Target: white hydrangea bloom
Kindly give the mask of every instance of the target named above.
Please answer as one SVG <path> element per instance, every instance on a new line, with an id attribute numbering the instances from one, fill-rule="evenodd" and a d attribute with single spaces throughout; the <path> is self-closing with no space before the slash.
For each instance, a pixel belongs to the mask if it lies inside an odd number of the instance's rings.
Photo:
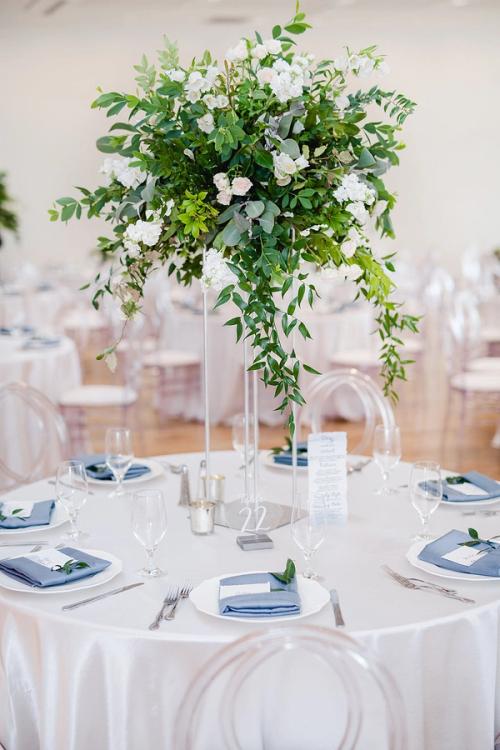
<path id="1" fill-rule="evenodd" d="M 184 88 L 187 97 L 190 102 L 194 103 L 198 101 L 203 93 L 208 92 L 211 88 L 211 83 L 202 75 L 200 71 L 194 71 L 190 73 Z"/>
<path id="2" fill-rule="evenodd" d="M 348 233 L 347 237 L 341 245 L 341 250 L 345 257 L 350 258 L 353 256 L 358 248 L 359 247 L 364 244 L 364 239 L 355 227 L 351 227 Z"/>
<path id="3" fill-rule="evenodd" d="M 360 180 L 358 176 L 354 173 L 349 173 L 343 177 L 341 184 L 333 193 L 336 200 L 342 203 L 348 201 L 361 202 L 371 206 L 375 200 L 376 196 L 374 190 Z"/>
<path id="4" fill-rule="evenodd" d="M 237 177 L 233 179 L 231 189 L 232 187 L 232 193 L 237 196 L 243 196 L 249 191 L 253 184 L 251 180 L 245 177 Z"/>
<path id="5" fill-rule="evenodd" d="M 269 40 L 264 40 L 263 44 L 269 54 L 275 55 L 279 54 L 282 50 L 282 46 L 280 41 L 275 39 L 267 39 Z"/>
<path id="6" fill-rule="evenodd" d="M 129 224 L 125 232 L 124 237 L 124 242 L 131 241 L 137 243 L 141 242 L 149 247 L 156 245 L 160 237 L 162 230 L 162 223 L 159 221 L 147 221 L 139 220 L 133 224 Z"/>
<path id="7" fill-rule="evenodd" d="M 197 124 L 200 129 L 204 132 L 208 134 L 214 130 L 215 124 L 213 116 L 211 113 L 208 113 L 197 119 Z"/>
<path id="8" fill-rule="evenodd" d="M 205 71 L 205 78 L 209 85 L 212 86 L 215 84 L 218 77 L 221 76 L 222 72 L 217 66 L 208 66 Z"/>
<path id="9" fill-rule="evenodd" d="M 237 284 L 237 277 L 228 266 L 221 252 L 213 248 L 209 248 L 206 253 L 201 281 L 202 285 L 205 289 L 213 289 L 218 292 L 230 284 Z"/>
<path id="10" fill-rule="evenodd" d="M 185 72 L 180 69 L 171 69 L 166 71 L 166 74 L 172 81 L 177 82 L 182 82 L 184 81 L 186 76 Z"/>
<path id="11" fill-rule="evenodd" d="M 226 52 L 225 59 L 230 62 L 236 62 L 241 61 L 247 58 L 248 54 L 247 44 L 245 39 L 241 39 L 235 47 L 230 49 Z"/>
<path id="12" fill-rule="evenodd" d="M 261 60 L 269 54 L 267 49 L 264 44 L 256 44 L 251 50 L 251 57 L 256 59 Z"/>
<path id="13" fill-rule="evenodd" d="M 275 74 L 272 68 L 268 67 L 262 67 L 257 72 L 257 78 L 261 86 L 266 84 L 270 84 Z"/>
<path id="14" fill-rule="evenodd" d="M 364 205 L 361 201 L 357 201 L 350 203 L 346 206 L 346 210 L 353 215 L 354 218 L 361 224 L 365 224 L 368 218 L 368 213 Z"/>
<path id="15" fill-rule="evenodd" d="M 108 177 L 110 180 L 115 179 L 125 187 L 134 189 L 146 179 L 147 174 L 138 167 L 130 167 L 130 162 L 134 160 L 121 156 L 110 157 L 105 159 L 101 168 L 100 172 Z"/>

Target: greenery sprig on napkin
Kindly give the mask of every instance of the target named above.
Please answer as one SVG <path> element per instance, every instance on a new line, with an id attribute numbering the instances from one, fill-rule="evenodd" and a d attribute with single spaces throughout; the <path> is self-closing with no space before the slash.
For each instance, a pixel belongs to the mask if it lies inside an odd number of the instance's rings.
<path id="1" fill-rule="evenodd" d="M 292 559 L 288 558 L 285 569 L 282 573 L 276 572 L 269 572 L 272 576 L 282 583 L 286 585 L 290 584 L 294 578 L 296 574 L 296 567 L 294 562 Z"/>
<path id="2" fill-rule="evenodd" d="M 479 536 L 478 532 L 473 528 L 469 528 L 468 531 L 469 535 L 471 538 L 469 541 L 460 543 L 459 546 L 464 546 L 473 547 L 482 543 L 486 544 L 488 546 L 492 549 L 495 549 L 495 543 L 490 540 L 482 539 Z"/>
<path id="3" fill-rule="evenodd" d="M 22 516 L 18 515 L 21 511 L 22 513 L 22 508 L 17 508 L 12 511 L 11 516 L 18 516 L 16 517 L 20 519 L 18 520 L 26 521 L 27 517 Z M 2 513 L 0 511 L 0 521 L 4 521 L 7 520 L 8 516 L 6 516 Z"/>
<path id="4" fill-rule="evenodd" d="M 82 569 L 90 567 L 86 562 L 74 560 L 69 560 L 63 565 L 57 565 L 52 568 L 53 571 L 62 572 L 66 573 L 66 575 L 70 575 L 73 570 L 78 569 Z"/>
<path id="5" fill-rule="evenodd" d="M 287 452 L 292 454 L 292 440 L 287 435 L 285 438 L 285 446 L 276 446 L 271 449 L 271 453 L 274 455 L 279 455 Z M 297 444 L 297 454 L 304 454 L 308 452 L 307 444 L 303 446 Z"/>

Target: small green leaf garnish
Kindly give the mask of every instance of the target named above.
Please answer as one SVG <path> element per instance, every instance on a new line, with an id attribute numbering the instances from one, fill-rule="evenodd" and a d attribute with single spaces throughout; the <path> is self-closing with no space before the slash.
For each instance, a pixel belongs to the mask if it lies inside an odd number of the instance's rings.
<path id="1" fill-rule="evenodd" d="M 282 573 L 275 572 L 271 572 L 270 575 L 271 575 L 282 583 L 286 585 L 290 584 L 294 578 L 296 573 L 296 567 L 294 562 L 292 559 L 288 558 L 285 569 Z"/>
<path id="2" fill-rule="evenodd" d="M 57 565 L 52 568 L 53 571 L 62 572 L 66 573 L 67 576 L 76 569 L 81 569 L 90 567 L 86 562 L 73 560 L 69 560 L 63 565 Z"/>
<path id="3" fill-rule="evenodd" d="M 492 549 L 496 549 L 496 544 L 490 540 L 482 539 L 479 536 L 477 530 L 473 528 L 469 528 L 468 532 L 471 539 L 465 542 L 459 543 L 459 546 L 464 546 L 473 547 L 478 545 L 482 543 L 487 545 Z"/>

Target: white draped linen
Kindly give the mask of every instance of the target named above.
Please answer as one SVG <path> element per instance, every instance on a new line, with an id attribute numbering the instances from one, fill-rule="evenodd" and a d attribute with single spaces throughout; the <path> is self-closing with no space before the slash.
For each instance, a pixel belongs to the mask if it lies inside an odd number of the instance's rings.
<path id="1" fill-rule="evenodd" d="M 311 334 L 312 340 L 304 341 L 299 334 L 296 338 L 296 351 L 303 361 L 323 373 L 331 369 L 330 357 L 339 351 L 357 349 L 369 346 L 370 334 L 373 329 L 373 314 L 369 306 L 360 305 L 338 313 L 315 312 L 305 310 L 300 314 Z M 225 311 L 208 317 L 208 333 L 209 349 L 208 356 L 211 422 L 215 424 L 227 421 L 236 414 L 243 411 L 242 383 L 243 379 L 243 346 L 235 347 L 235 327 L 225 327 L 224 322 L 232 316 Z M 203 320 L 201 314 L 176 309 L 166 317 L 168 322 L 163 334 L 163 344 L 166 348 L 197 353 L 201 358 L 203 354 Z M 330 412 L 351 419 L 360 419 L 359 401 L 351 392 L 342 391 L 333 398 Z M 260 420 L 269 425 L 282 423 L 283 417 L 275 411 L 278 401 L 274 400 L 271 390 L 259 384 Z M 179 415 L 187 419 L 203 420 L 204 411 L 201 390 L 184 400 L 184 411 Z M 306 388 L 313 376 L 303 372 L 302 388 Z"/>
<path id="2" fill-rule="evenodd" d="M 146 582 L 144 586 L 70 612 L 61 612 L 61 606 L 100 591 L 45 595 L 0 592 L 0 741 L 10 750 L 136 750 L 146 748 L 177 750 L 171 742 L 175 715 L 187 685 L 201 664 L 223 645 L 260 626 L 214 619 L 198 612 L 189 601 L 181 602 L 176 619 L 155 632 L 147 630 L 170 583 L 194 582 L 219 574 L 281 569 L 289 555 L 302 564 L 287 526 L 272 532 L 275 549 L 245 553 L 235 543 L 236 532 L 218 527 L 211 537 L 192 537 L 185 509 L 178 507 L 179 477 L 171 475 L 140 486 L 164 488 L 170 525 L 158 557 L 169 577 Z M 345 527 L 332 527 L 316 561 L 325 586 L 338 589 L 348 632 L 370 646 L 392 672 L 403 695 L 409 734 L 407 750 L 492 750 L 495 728 L 500 729 L 499 582 L 453 582 L 461 593 L 476 600 L 477 605 L 467 605 L 431 593 L 408 590 L 397 585 L 380 568 L 385 563 L 405 575 L 429 576 L 412 568 L 404 556 L 419 522 L 405 489 L 385 499 L 372 495 L 381 480 L 373 463 L 348 479 L 349 521 Z M 130 533 L 130 499 L 107 498 L 106 491 L 98 488 L 81 514 L 81 526 L 91 532 L 87 547 L 110 551 L 123 559 L 123 571 L 105 590 L 140 580 L 136 573 L 145 555 Z M 317 750 L 316 736 L 329 728 L 326 715 L 324 726 L 312 725 L 305 710 L 303 725 L 292 738 L 275 737 L 270 746 L 273 750 Z M 241 479 L 236 476 L 240 460 L 234 453 L 213 453 L 212 470 L 227 475 L 227 501 L 241 492 Z M 288 503 L 291 477 L 278 470 L 262 469 L 265 497 Z M 287 681 L 296 688 L 301 672 L 279 673 L 262 685 L 262 693 L 272 702 L 284 698 Z M 468 526 L 458 509 L 441 506 L 432 520 L 434 533 Z M 54 489 L 44 481 L 16 491 L 15 496 L 32 500 L 52 497 Z M 333 627 L 330 606 L 303 622 Z M 187 461 L 192 474 L 198 469 L 201 454 L 169 456 L 171 462 Z M 408 482 L 409 466 L 404 464 L 394 471 L 393 482 L 397 486 Z M 487 536 L 499 530 L 494 518 L 481 519 L 481 534 Z M 208 726 L 203 750 L 218 750 Z M 303 685 L 305 705 L 315 687 L 306 680 Z M 37 533 L 37 537 L 58 540 L 58 531 Z M 376 747 L 367 740 L 359 746 L 363 749 Z"/>

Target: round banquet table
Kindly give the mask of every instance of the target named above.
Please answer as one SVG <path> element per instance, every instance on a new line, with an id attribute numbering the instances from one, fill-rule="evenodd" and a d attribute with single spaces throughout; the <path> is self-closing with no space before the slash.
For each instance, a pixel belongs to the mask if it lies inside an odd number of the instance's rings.
<path id="1" fill-rule="evenodd" d="M 80 361 L 75 345 L 71 339 L 62 336 L 58 345 L 39 349 L 22 349 L 25 337 L 15 336 L 0 336 L 0 384 L 17 381 L 22 381 L 39 390 L 55 403 L 62 392 L 80 385 L 81 380 Z M 25 435 L 29 439 L 29 426 L 26 422 L 24 412 L 18 403 L 3 401 L 0 410 L 0 418 L 7 429 L 0 430 L 0 454 L 15 466 L 20 452 L 24 448 L 21 440 L 12 440 L 13 435 Z"/>
<path id="2" fill-rule="evenodd" d="M 169 585 L 190 581 L 194 584 L 218 574 L 282 569 L 289 555 L 302 565 L 287 525 L 271 533 L 275 549 L 244 552 L 235 544 L 236 531 L 216 526 L 215 534 L 197 538 L 190 533 L 186 510 L 178 506 L 179 478 L 170 473 L 137 486 L 164 489 L 167 505 L 168 531 L 156 558 L 169 574 L 122 594 L 64 613 L 61 606 L 102 591 L 98 589 L 49 595 L 0 591 L 0 740 L 8 750 L 141 750 L 145 748 L 174 748 L 171 738 L 175 716 L 185 689 L 200 665 L 224 644 L 265 625 L 219 620 L 198 612 L 190 601 L 181 602 L 176 619 L 154 632 L 148 630 Z M 372 492 L 381 483 L 377 468 L 372 464 L 348 479 L 349 522 L 344 526 L 332 526 L 315 562 L 326 586 L 338 589 L 348 633 L 369 646 L 390 669 L 402 692 L 409 733 L 407 750 L 492 750 L 495 727 L 500 727 L 499 614 L 500 582 L 455 582 L 460 593 L 477 601 L 471 606 L 435 594 L 401 588 L 380 569 L 384 563 L 405 575 L 447 582 L 414 570 L 404 556 L 419 522 L 405 489 L 383 500 Z M 109 489 L 92 487 L 94 493 L 81 513 L 80 526 L 91 533 L 85 547 L 109 551 L 123 560 L 123 571 L 101 590 L 108 590 L 140 580 L 136 570 L 144 563 L 144 551 L 132 536 L 129 517 L 132 498 L 108 498 Z M 232 452 L 213 452 L 213 470 L 227 475 L 226 501 L 240 493 L 242 479 L 236 475 L 240 459 Z M 262 485 L 265 498 L 289 502 L 290 474 L 271 468 L 262 468 Z M 432 530 L 437 534 L 466 525 L 458 509 L 441 505 L 432 520 Z M 49 499 L 54 487 L 42 481 L 9 493 L 25 499 Z M 329 605 L 319 613 L 299 622 L 333 627 L 332 612 Z M 317 750 L 313 742 L 296 741 L 268 745 L 279 750 Z M 193 477 L 202 454 L 169 455 L 168 461 L 188 463 Z M 392 474 L 394 487 L 408 482 L 409 464 L 401 464 Z M 481 535 L 494 535 L 499 524 L 489 517 L 481 520 Z M 33 536 L 58 542 L 59 530 L 37 531 Z M 206 750 L 216 750 L 207 734 Z M 382 745 L 363 744 L 359 747 L 383 749 Z"/>
<path id="3" fill-rule="evenodd" d="M 304 341 L 299 334 L 296 338 L 296 352 L 301 359 L 321 372 L 331 371 L 330 357 L 337 352 L 368 347 L 373 326 L 373 313 L 368 305 L 360 304 L 335 313 L 319 312 L 304 309 L 300 315 L 310 332 L 313 340 Z M 235 328 L 224 326 L 225 321 L 233 316 L 226 311 L 208 315 L 208 341 L 209 387 L 211 422 L 215 424 L 228 421 L 235 414 L 243 411 L 242 383 L 243 379 L 243 346 L 235 348 Z M 203 316 L 194 312 L 177 309 L 168 316 L 168 324 L 162 337 L 164 346 L 171 349 L 194 352 L 203 357 Z M 342 389 L 333 397 L 328 410 L 330 415 L 338 415 L 347 419 L 359 419 L 362 413 L 358 399 L 350 389 Z M 278 403 L 273 397 L 272 389 L 267 389 L 259 382 L 259 408 L 261 421 L 269 426 L 283 422 L 282 415 L 275 410 Z M 183 401 L 182 413 L 175 415 L 201 421 L 205 417 L 201 391 L 190 395 Z M 303 371 L 302 376 L 302 389 L 307 388 L 313 376 Z"/>

